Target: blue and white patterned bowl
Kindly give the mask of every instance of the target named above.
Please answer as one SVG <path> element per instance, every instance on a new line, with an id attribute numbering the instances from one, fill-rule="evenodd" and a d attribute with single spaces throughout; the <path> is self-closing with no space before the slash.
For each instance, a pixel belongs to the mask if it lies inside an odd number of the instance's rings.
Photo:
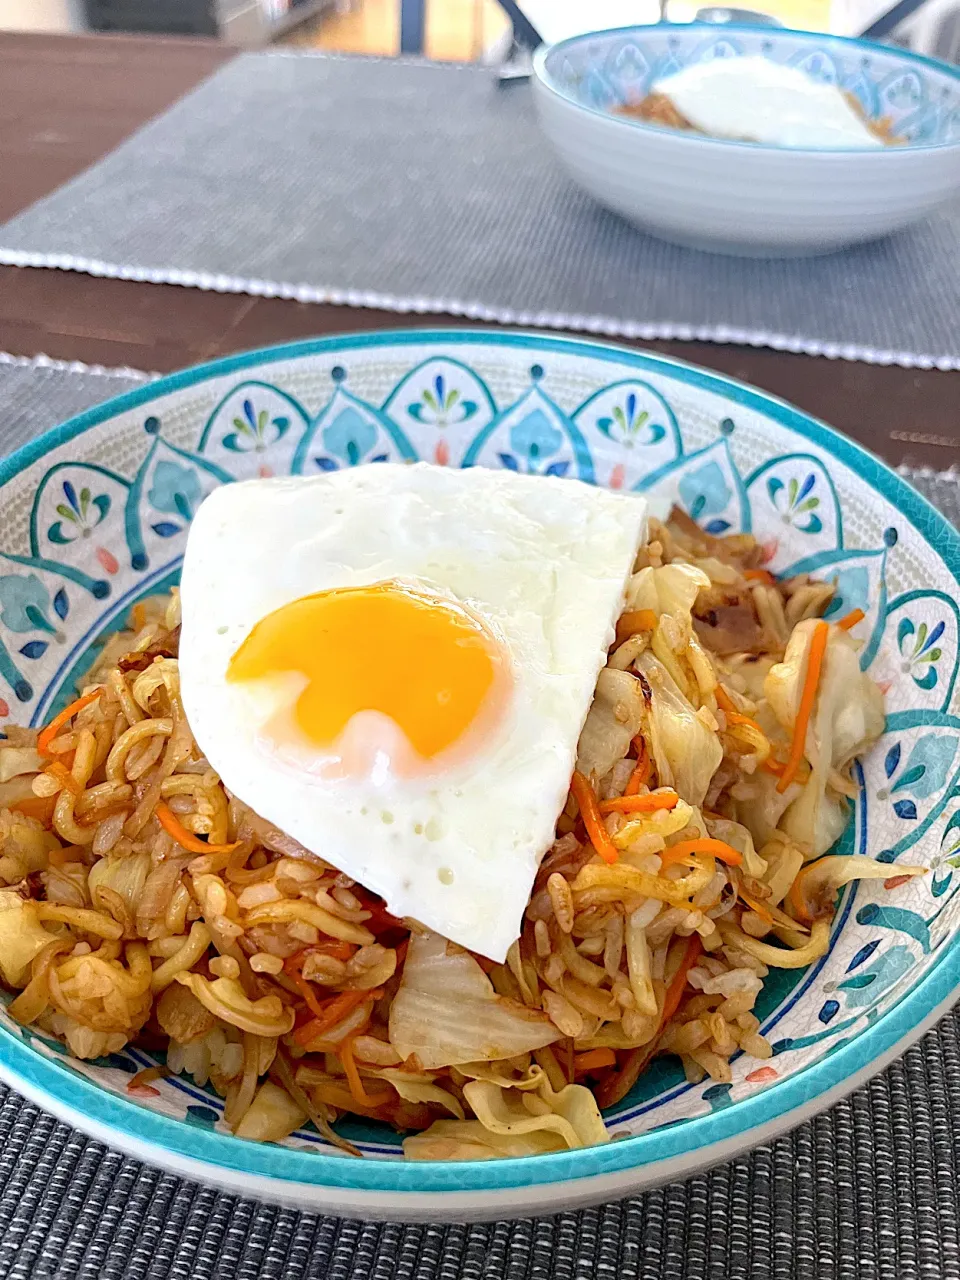
<path id="1" fill-rule="evenodd" d="M 577 37 L 539 50 L 534 59 L 534 94 L 544 133 L 572 177 L 602 203 L 659 237 L 702 249 L 753 256 L 780 256 L 820 253 L 885 235 L 925 216 L 960 192 L 960 69 L 909 52 L 860 40 L 750 26 L 699 24 L 658 24 Z M 854 95 L 872 120 L 888 117 L 907 145 L 844 151 L 788 148 L 715 139 L 613 115 L 610 108 L 641 100 L 658 80 L 682 67 L 715 58 L 757 55 L 799 68 Z"/>
<path id="2" fill-rule="evenodd" d="M 237 356 L 163 379 L 71 420 L 0 464 L 3 541 L 0 592 L 0 715 L 39 725 L 68 697 L 98 638 L 118 626 L 137 599 L 175 582 L 192 514 L 206 493 L 222 482 L 268 474 L 310 474 L 388 459 L 491 466 L 558 475 L 670 497 L 711 533 L 751 531 L 767 546 L 776 570 L 812 573 L 836 581 L 835 614 L 862 607 L 867 617 L 863 663 L 888 691 L 886 735 L 861 768 L 861 792 L 843 845 L 891 861 L 924 862 L 932 873 L 889 894 L 876 881 L 844 891 L 829 955 L 806 971 L 772 973 L 757 1009 L 775 1054 L 769 1062 L 735 1059 L 732 1085 L 689 1085 L 674 1060 L 659 1059 L 607 1120 L 620 1140 L 596 1149 L 497 1162 L 405 1165 L 392 1132 L 359 1123 L 350 1133 L 371 1159 L 347 1159 L 304 1130 L 277 1147 L 242 1142 L 224 1131 L 220 1097 L 185 1078 L 162 1079 L 131 1096 L 126 1083 L 152 1060 L 135 1048 L 88 1064 L 67 1058 L 59 1045 L 0 1014 L 0 1077 L 78 1128 L 149 1162 L 250 1195 L 356 1216 L 431 1219 L 527 1215 L 622 1195 L 742 1152 L 820 1110 L 878 1070 L 948 1008 L 960 971 L 960 694 L 956 686 L 960 632 L 960 536 L 924 500 L 874 458 L 797 410 L 734 381 L 659 357 L 542 336 L 457 330 L 366 335 L 313 341 Z"/>

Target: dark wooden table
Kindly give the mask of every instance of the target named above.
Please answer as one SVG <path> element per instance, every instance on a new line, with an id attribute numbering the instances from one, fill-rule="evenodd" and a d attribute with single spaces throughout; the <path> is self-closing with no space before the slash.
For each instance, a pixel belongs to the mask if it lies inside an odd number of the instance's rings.
<path id="1" fill-rule="evenodd" d="M 183 288 L 99 279 L 61 271 L 0 268 L 0 351 L 166 371 L 244 348 L 332 332 L 460 322 L 443 316 L 406 316 L 377 311 L 212 293 Z M 230 48 L 211 41 L 113 36 L 69 37 L 0 34 L 0 222 L 74 176 L 234 55 Z M 628 343 L 666 353 L 736 376 L 791 401 L 860 440 L 892 463 L 927 464 L 941 470 L 960 460 L 960 374 L 911 370 L 699 342 Z"/>

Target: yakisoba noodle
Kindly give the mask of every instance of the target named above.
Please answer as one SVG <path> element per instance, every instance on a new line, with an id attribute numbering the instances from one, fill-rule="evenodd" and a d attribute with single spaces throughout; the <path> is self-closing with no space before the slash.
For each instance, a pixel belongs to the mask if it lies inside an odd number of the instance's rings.
<path id="1" fill-rule="evenodd" d="M 578 767 L 553 846 L 542 862 L 520 936 L 502 966 L 471 955 L 387 911 L 383 902 L 259 817 L 226 791 L 191 737 L 179 695 L 177 594 L 135 605 L 130 629 L 112 636 L 77 700 L 41 732 L 10 726 L 0 750 L 0 964 L 13 1018 L 61 1038 L 78 1057 L 94 1058 L 133 1043 L 166 1056 L 166 1066 L 139 1074 L 129 1087 L 142 1092 L 163 1071 L 186 1071 L 224 1096 L 226 1125 L 242 1137 L 276 1141 L 308 1122 L 345 1151 L 355 1150 L 334 1128 L 345 1113 L 375 1118 L 404 1131 L 407 1158 L 456 1159 L 529 1154 L 608 1140 L 598 1109 L 619 1102 L 658 1053 L 678 1055 L 688 1081 L 730 1081 L 732 1055 L 771 1056 L 754 1007 L 769 969 L 803 967 L 827 951 L 837 888 L 853 879 L 886 876 L 890 868 L 863 857 L 824 857 L 848 819 L 852 761 L 884 727 L 880 693 L 858 666 L 857 613 L 824 621 L 833 588 L 803 577 L 780 582 L 764 569 L 753 537 L 711 538 L 676 510 L 665 525 L 653 524 L 580 742 Z"/>

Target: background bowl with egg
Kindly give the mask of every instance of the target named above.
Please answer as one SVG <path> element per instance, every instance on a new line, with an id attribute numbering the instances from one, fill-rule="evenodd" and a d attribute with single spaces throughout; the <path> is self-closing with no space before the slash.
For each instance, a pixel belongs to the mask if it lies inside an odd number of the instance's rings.
<path id="1" fill-rule="evenodd" d="M 543 132 L 569 174 L 599 201 L 647 231 L 682 245 L 729 254 L 769 257 L 823 253 L 889 234 L 921 219 L 960 193 L 960 69 L 906 51 L 855 39 L 761 27 L 697 24 L 636 27 L 577 37 L 539 50 L 534 59 L 534 94 Z M 898 139 L 896 145 L 835 150 L 778 146 L 710 137 L 615 114 L 621 106 L 640 103 L 660 80 L 690 65 L 714 58 L 759 57 L 799 69 L 817 81 L 835 85 L 856 100 L 869 121 L 884 122 Z"/>
<path id="2" fill-rule="evenodd" d="M 873 457 L 792 407 L 733 381 L 668 359 L 589 342 L 464 330 L 372 334 L 312 341 L 228 358 L 159 380 L 79 416 L 22 449 L 0 465 L 0 507 L 4 520 L 0 598 L 0 715 L 20 725 L 44 724 L 70 697 L 102 638 L 122 625 L 136 602 L 176 582 L 191 520 L 205 494 L 235 479 L 349 468 L 380 459 L 491 466 L 571 477 L 677 504 L 710 533 L 753 532 L 776 571 L 804 571 L 835 582 L 836 611 L 865 610 L 863 665 L 886 688 L 887 724 L 881 741 L 861 766 L 860 793 L 841 847 L 892 862 L 925 864 L 931 874 L 898 887 L 893 901 L 881 881 L 850 885 L 839 902 L 829 954 L 806 970 L 779 970 L 767 980 L 757 1011 L 774 1053 L 768 1062 L 736 1057 L 731 1084 L 688 1084 L 677 1060 L 659 1058 L 605 1120 L 617 1140 L 600 1147 L 497 1162 L 403 1163 L 397 1133 L 359 1119 L 343 1127 L 367 1159 L 346 1158 L 307 1128 L 274 1146 L 235 1139 L 223 1124 L 223 1098 L 183 1075 L 127 1086 L 155 1060 L 139 1046 L 91 1062 L 69 1058 L 60 1043 L 0 1012 L 0 1075 L 12 1087 L 92 1136 L 154 1165 L 243 1194 L 351 1216 L 440 1220 L 537 1214 L 624 1195 L 733 1156 L 818 1112 L 878 1071 L 950 1007 L 960 975 L 960 813 L 956 800 L 960 778 L 960 536 L 935 510 Z"/>

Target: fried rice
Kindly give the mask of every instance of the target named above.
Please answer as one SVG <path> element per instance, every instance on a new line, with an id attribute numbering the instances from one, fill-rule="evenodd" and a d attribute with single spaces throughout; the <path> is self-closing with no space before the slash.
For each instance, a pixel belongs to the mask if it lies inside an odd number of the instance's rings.
<path id="1" fill-rule="evenodd" d="M 802 968 L 827 951 L 838 888 L 854 879 L 887 876 L 890 868 L 863 857 L 823 857 L 845 829 L 856 788 L 850 766 L 884 728 L 882 698 L 858 665 L 857 612 L 837 619 L 832 585 L 800 577 L 780 581 L 762 566 L 762 549 L 751 536 L 711 537 L 676 509 L 666 523 L 652 524 L 583 733 L 570 795 L 534 886 L 520 935 L 502 965 L 465 952 L 410 921 L 393 918 L 384 902 L 260 817 L 225 789 L 192 737 L 178 691 L 179 604 L 176 592 L 134 605 L 128 628 L 109 637 L 78 698 L 41 731 L 9 725 L 0 748 L 0 969 L 14 1019 L 62 1040 L 73 1055 L 91 1060 L 134 1044 L 166 1062 L 135 1077 L 129 1090 L 142 1096 L 164 1072 L 187 1073 L 225 1098 L 224 1121 L 240 1137 L 277 1142 L 308 1122 L 344 1152 L 359 1153 L 335 1128 L 347 1114 L 375 1119 L 404 1132 L 407 1159 L 459 1159 L 531 1154 L 610 1140 L 599 1111 L 623 1100 L 656 1054 L 676 1055 L 688 1081 L 729 1082 L 736 1054 L 763 1060 L 772 1052 L 754 1008 L 771 968 Z"/>

